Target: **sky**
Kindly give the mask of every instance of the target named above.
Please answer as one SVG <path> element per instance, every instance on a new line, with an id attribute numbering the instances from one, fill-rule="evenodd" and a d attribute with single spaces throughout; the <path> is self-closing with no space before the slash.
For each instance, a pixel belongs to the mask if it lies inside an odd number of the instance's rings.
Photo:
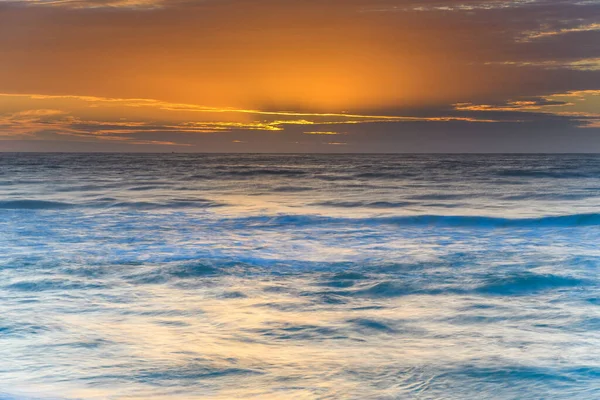
<path id="1" fill-rule="evenodd" d="M 600 152 L 600 0 L 58 0 L 0 0 L 0 151 L 233 152 L 410 152 Z"/>

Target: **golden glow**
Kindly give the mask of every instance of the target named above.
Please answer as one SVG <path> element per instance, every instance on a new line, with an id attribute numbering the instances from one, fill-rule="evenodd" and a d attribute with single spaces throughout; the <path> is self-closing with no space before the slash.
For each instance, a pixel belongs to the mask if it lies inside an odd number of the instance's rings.
<path id="1" fill-rule="evenodd" d="M 3 18 L 3 29 L 11 33 L 10 42 L 0 49 L 9 62 L 0 67 L 1 90 L 17 93 L 35 92 L 52 94 L 79 93 L 118 100 L 124 98 L 163 99 L 179 109 L 178 104 L 204 104 L 216 107 L 213 112 L 226 112 L 229 107 L 254 113 L 259 110 L 290 110 L 302 115 L 302 110 L 323 113 L 339 113 L 343 110 L 373 110 L 388 107 L 409 107 L 448 104 L 457 100 L 490 92 L 493 81 L 481 86 L 481 72 L 463 62 L 464 53 L 439 47 L 439 32 L 424 30 L 415 36 L 415 24 L 399 24 L 394 13 L 365 13 L 363 7 L 315 2 L 239 1 L 230 7 L 220 1 L 190 2 L 139 0 L 32 0 L 26 2 L 31 7 L 13 7 Z M 138 18 L 136 12 L 144 12 L 143 18 Z"/>
<path id="2" fill-rule="evenodd" d="M 118 141 L 133 144 L 189 145 L 185 142 L 177 142 L 170 140 L 141 140 L 133 135 L 154 133 L 167 135 L 172 133 L 193 134 L 212 134 L 239 131 L 283 132 L 286 126 L 323 126 L 402 122 L 444 122 L 453 121 L 491 123 L 497 120 L 450 116 L 424 117 L 338 113 L 317 113 L 208 107 L 194 104 L 173 103 L 152 99 L 131 99 L 68 95 L 16 94 L 0 94 L 0 108 L 7 111 L 0 115 L 0 137 L 11 138 L 35 139 L 41 134 L 50 133 L 86 141 L 91 140 Z M 331 130 L 311 130 L 303 133 L 311 135 L 338 135 L 342 133 Z"/>

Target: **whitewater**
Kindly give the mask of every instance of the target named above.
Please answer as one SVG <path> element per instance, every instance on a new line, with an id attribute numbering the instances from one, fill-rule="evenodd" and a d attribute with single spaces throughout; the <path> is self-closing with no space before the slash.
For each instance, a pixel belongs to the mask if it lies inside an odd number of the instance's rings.
<path id="1" fill-rule="evenodd" d="M 341 155 L 139 154 L 0 154 L 0 399 L 494 399 L 600 399 L 600 155 Z"/>

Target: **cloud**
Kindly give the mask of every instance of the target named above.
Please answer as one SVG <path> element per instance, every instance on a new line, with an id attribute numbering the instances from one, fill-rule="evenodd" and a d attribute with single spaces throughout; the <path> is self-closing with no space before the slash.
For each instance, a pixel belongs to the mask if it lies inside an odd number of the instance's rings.
<path id="1" fill-rule="evenodd" d="M 600 71 L 600 57 L 594 58 L 571 60 L 558 60 L 536 61 L 513 61 L 493 62 L 485 63 L 488 65 L 500 65 L 522 67 L 537 69 L 543 69 L 547 70 L 556 69 L 568 69 L 582 71 Z"/>
<path id="2" fill-rule="evenodd" d="M 137 10 L 163 8 L 168 2 L 165 0 L 8 0 L 11 2 L 16 4 L 21 3 L 28 6 L 64 7 L 66 8 L 81 9 L 119 8 Z"/>
<path id="3" fill-rule="evenodd" d="M 170 146 L 190 146 L 185 143 L 178 143 L 167 140 L 143 140 L 130 136 L 130 134 L 150 132 L 157 130 L 164 132 L 171 128 L 164 126 L 153 126 L 143 123 L 107 122 L 84 120 L 71 116 L 66 112 L 58 110 L 38 109 L 40 110 L 28 110 L 0 116 L 0 136 L 3 140 L 14 139 L 21 139 L 32 140 L 36 139 L 55 140 L 59 137 L 68 137 L 76 141 L 109 141 L 127 144 L 136 144 Z"/>
<path id="4" fill-rule="evenodd" d="M 544 30 L 525 32 L 523 34 L 522 40 L 529 41 L 539 39 L 552 37 L 561 35 L 565 35 L 573 33 L 588 32 L 600 32 L 600 23 L 591 23 L 589 24 L 581 25 L 562 28 L 552 30 Z"/>
<path id="5" fill-rule="evenodd" d="M 405 12 L 409 11 L 428 12 L 464 12 L 480 10 L 499 10 L 513 8 L 519 8 L 541 2 L 538 0 L 490 0 L 486 1 L 474 0 L 460 0 L 456 1 L 401 1 L 385 6 L 377 6 L 365 9 L 366 11 L 375 12 Z"/>
<path id="6" fill-rule="evenodd" d="M 534 99 L 509 101 L 503 104 L 483 104 L 461 103 L 455 105 L 455 109 L 459 111 L 484 112 L 502 112 L 538 114 L 544 114 L 572 119 L 579 128 L 598 128 L 600 125 L 600 90 L 583 90 L 581 91 L 574 91 L 552 94 L 546 97 Z"/>
<path id="7" fill-rule="evenodd" d="M 193 104 L 173 103 L 151 99 L 130 99 L 67 95 L 21 94 L 0 94 L 0 107 L 27 107 L 0 115 L 0 125 L 5 137 L 30 137 L 67 136 L 80 140 L 140 142 L 140 137 L 157 134 L 167 138 L 174 135 L 213 134 L 245 131 L 284 132 L 288 126 L 335 126 L 384 123 L 459 121 L 473 123 L 494 123 L 494 119 L 460 116 L 405 116 L 333 113 L 312 113 L 288 111 L 270 111 L 207 107 Z M 304 132 L 311 135 L 338 135 L 338 131 L 324 130 Z M 185 145 L 189 143 L 169 140 L 154 140 L 154 144 Z"/>

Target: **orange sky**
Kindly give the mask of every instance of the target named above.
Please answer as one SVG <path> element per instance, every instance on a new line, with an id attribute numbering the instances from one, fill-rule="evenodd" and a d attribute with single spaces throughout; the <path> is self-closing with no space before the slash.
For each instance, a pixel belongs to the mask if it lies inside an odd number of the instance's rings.
<path id="1" fill-rule="evenodd" d="M 596 126 L 600 117 L 594 90 L 600 89 L 600 49 L 588 43 L 600 43 L 600 6 L 594 4 L 570 6 L 558 1 L 477 1 L 343 0 L 254 1 L 232 0 L 181 1 L 23 0 L 0 2 L 0 145 L 10 150 L 44 149 L 44 140 L 52 150 L 71 149 L 74 142 L 112 142 L 106 149 L 127 150 L 162 151 L 178 143 L 188 151 L 243 151 L 245 142 L 247 151 L 326 151 L 315 131 L 343 133 L 352 151 L 359 151 L 369 132 L 378 131 L 369 146 L 394 144 L 402 152 L 402 132 L 429 131 L 434 124 L 439 132 L 455 131 L 458 139 L 465 126 L 499 124 L 514 130 L 515 124 L 534 123 L 540 131 L 549 123 L 549 115 L 577 134 L 582 126 Z M 568 111 L 549 109 L 507 109 L 500 106 L 526 100 L 542 104 L 570 92 L 587 90 L 588 96 Z M 311 125 L 311 135 L 304 135 L 304 125 Z M 309 147 L 294 147 L 303 141 L 311 141 Z M 266 132 L 281 132 L 276 140 Z M 230 109 L 226 114 L 213 109 Z M 492 105 L 486 110 L 476 105 Z"/>

